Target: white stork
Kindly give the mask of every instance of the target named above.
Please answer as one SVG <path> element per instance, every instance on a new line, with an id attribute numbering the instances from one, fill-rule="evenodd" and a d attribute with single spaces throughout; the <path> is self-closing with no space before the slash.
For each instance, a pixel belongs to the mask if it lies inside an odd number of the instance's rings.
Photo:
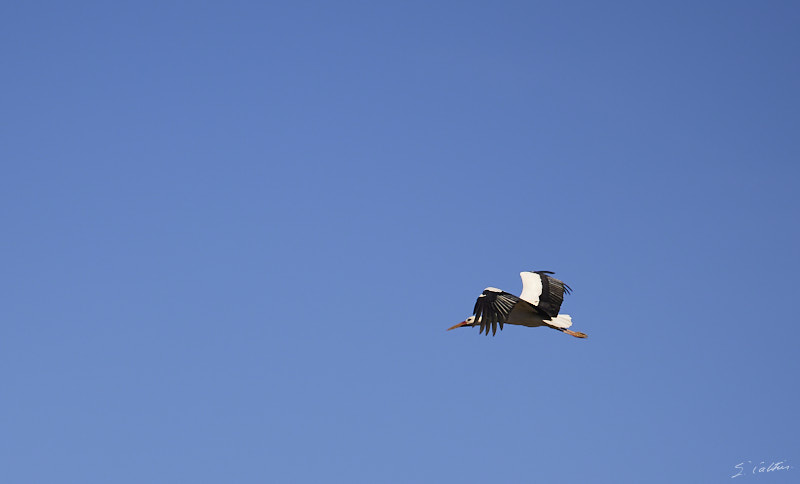
<path id="1" fill-rule="evenodd" d="M 571 288 L 561 281 L 550 276 L 551 271 L 527 271 L 520 273 L 523 284 L 522 294 L 518 297 L 494 287 L 487 287 L 477 299 L 474 309 L 474 315 L 448 329 L 448 331 L 460 327 L 480 326 L 479 334 L 484 331 L 488 335 L 490 324 L 492 329 L 492 334 L 496 334 L 498 323 L 502 331 L 504 323 L 533 327 L 546 326 L 579 338 L 587 338 L 586 334 L 567 329 L 572 325 L 571 316 L 559 313 L 564 293 L 571 294 Z"/>

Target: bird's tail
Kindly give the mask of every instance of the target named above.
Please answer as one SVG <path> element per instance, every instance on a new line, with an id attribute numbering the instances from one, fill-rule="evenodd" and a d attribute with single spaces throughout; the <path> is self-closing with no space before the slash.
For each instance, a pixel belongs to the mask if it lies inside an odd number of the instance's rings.
<path id="1" fill-rule="evenodd" d="M 566 314 L 560 314 L 555 317 L 544 322 L 549 325 L 559 329 L 563 329 L 571 327 L 573 323 L 570 315 Z"/>
<path id="2" fill-rule="evenodd" d="M 585 333 L 574 331 L 564 328 L 559 328 L 561 331 L 565 333 L 573 336 L 579 338 L 587 338 L 587 336 Z"/>
<path id="3" fill-rule="evenodd" d="M 549 320 L 544 321 L 545 324 L 552 328 L 573 336 L 579 338 L 587 338 L 587 335 L 585 333 L 573 331 L 568 329 L 573 323 L 570 315 L 564 314 L 560 314 L 555 317 Z"/>

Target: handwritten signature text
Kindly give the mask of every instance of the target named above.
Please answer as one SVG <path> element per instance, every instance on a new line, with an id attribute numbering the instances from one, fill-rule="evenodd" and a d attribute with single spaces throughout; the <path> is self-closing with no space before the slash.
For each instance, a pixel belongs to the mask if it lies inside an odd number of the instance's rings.
<path id="1" fill-rule="evenodd" d="M 785 471 L 790 469 L 793 467 L 782 461 L 774 462 L 773 460 L 768 466 L 765 460 L 753 466 L 751 470 L 752 461 L 745 461 L 748 463 L 742 462 L 733 466 L 738 472 L 730 477 L 734 478 L 751 474 L 755 475 L 763 473 L 768 473 L 778 471 Z M 750 470 L 751 472 L 746 472 Z"/>

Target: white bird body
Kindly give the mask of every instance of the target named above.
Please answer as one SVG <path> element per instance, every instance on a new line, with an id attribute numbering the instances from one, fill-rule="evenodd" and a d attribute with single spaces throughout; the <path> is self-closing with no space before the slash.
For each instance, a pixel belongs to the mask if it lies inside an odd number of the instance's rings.
<path id="1" fill-rule="evenodd" d="M 495 335 L 498 323 L 502 331 L 504 323 L 532 327 L 546 326 L 580 338 L 585 338 L 586 334 L 569 330 L 572 325 L 572 317 L 567 314 L 559 314 L 564 292 L 570 294 L 571 288 L 559 280 L 549 276 L 553 272 L 545 271 L 519 273 L 523 283 L 523 291 L 519 297 L 493 287 L 487 287 L 478 298 L 475 305 L 474 315 L 449 329 L 467 326 L 478 326 L 488 335 L 490 325 Z"/>
<path id="2" fill-rule="evenodd" d="M 523 305 L 517 304 L 514 307 L 503 324 L 510 324 L 531 327 L 547 326 L 547 325 L 565 328 L 569 328 L 572 324 L 571 316 L 564 314 L 560 314 L 553 318 L 546 319 L 540 314 Z M 476 325 L 480 325 L 482 318 L 478 318 Z M 474 321 L 475 316 L 470 316 L 467 320 L 473 319 L 470 323 Z"/>

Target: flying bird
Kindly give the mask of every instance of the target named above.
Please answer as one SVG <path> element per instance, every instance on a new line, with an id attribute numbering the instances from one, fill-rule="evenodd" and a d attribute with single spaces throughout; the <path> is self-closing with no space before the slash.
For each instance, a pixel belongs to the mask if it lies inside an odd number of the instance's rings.
<path id="1" fill-rule="evenodd" d="M 572 325 L 571 315 L 559 314 L 565 293 L 570 294 L 572 289 L 562 281 L 550 276 L 554 272 L 548 271 L 528 271 L 520 273 L 524 289 L 519 297 L 493 287 L 487 287 L 477 299 L 474 309 L 474 315 L 448 329 L 448 331 L 456 328 L 480 326 L 479 334 L 483 331 L 488 336 L 490 325 L 494 337 L 498 324 L 502 331 L 504 323 L 533 327 L 546 326 L 579 338 L 587 338 L 586 334 L 567 329 Z"/>

